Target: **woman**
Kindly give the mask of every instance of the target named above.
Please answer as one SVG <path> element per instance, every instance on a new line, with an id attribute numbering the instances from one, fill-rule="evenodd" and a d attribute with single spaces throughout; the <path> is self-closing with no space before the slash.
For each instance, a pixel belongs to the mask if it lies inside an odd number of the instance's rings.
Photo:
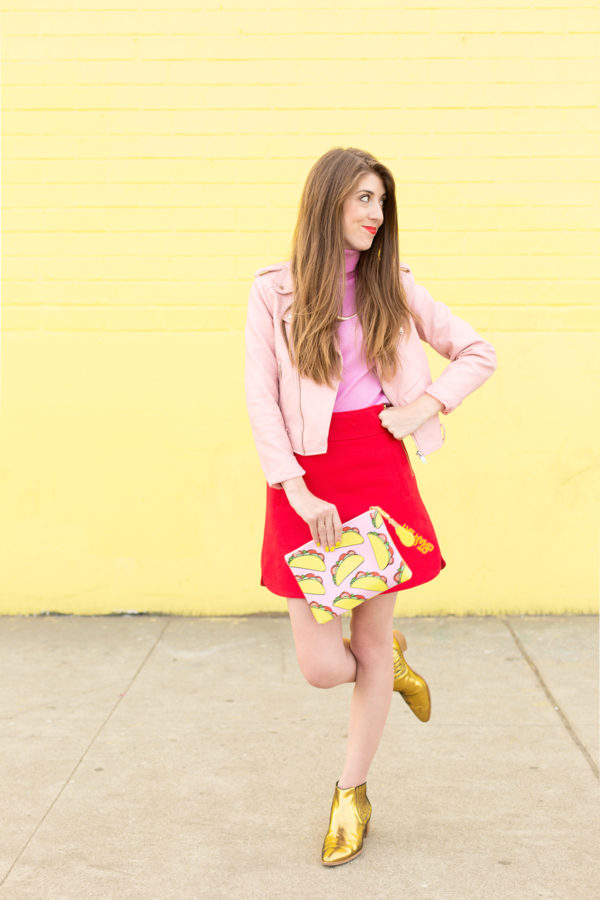
<path id="1" fill-rule="evenodd" d="M 395 593 L 433 579 L 445 565 L 430 518 L 420 497 L 403 439 L 412 434 L 420 460 L 444 443 L 438 413 L 447 414 L 491 375 L 496 365 L 493 347 L 415 282 L 409 266 L 400 266 L 394 177 L 389 169 L 363 150 L 334 148 L 316 160 L 303 189 L 290 260 L 258 271 L 251 286 L 247 316 L 245 385 L 250 424 L 267 485 L 261 585 L 286 598 L 300 669 L 310 683 L 321 688 L 354 681 L 345 762 L 337 782 L 322 851 L 324 865 L 339 865 L 361 853 L 372 809 L 366 794 L 366 777 L 383 731 L 394 689 L 399 692 L 422 722 L 429 719 L 430 700 L 427 685 L 404 661 L 405 637 L 392 629 Z M 318 623 L 285 560 L 285 553 L 312 539 L 328 549 L 339 546 L 344 522 L 375 504 L 408 524 L 419 540 L 410 548 L 397 544 L 414 576 L 351 610 L 351 639 L 342 638 L 341 615 L 326 623 Z M 433 384 L 422 342 L 426 341 L 451 362 Z"/>

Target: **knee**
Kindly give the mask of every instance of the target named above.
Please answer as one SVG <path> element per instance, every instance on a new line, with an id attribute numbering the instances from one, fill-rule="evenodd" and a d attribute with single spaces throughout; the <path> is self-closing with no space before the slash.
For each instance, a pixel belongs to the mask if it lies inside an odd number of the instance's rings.
<path id="1" fill-rule="evenodd" d="M 324 689 L 333 687 L 340 683 L 336 668 L 324 660 L 312 658 L 300 658 L 299 663 L 302 674 L 308 683 L 312 686 Z"/>
<path id="2" fill-rule="evenodd" d="M 350 647 L 356 659 L 358 664 L 364 667 L 371 667 L 378 664 L 389 664 L 393 660 L 392 641 L 391 636 L 374 635 L 366 634 L 356 638 L 352 638 Z"/>

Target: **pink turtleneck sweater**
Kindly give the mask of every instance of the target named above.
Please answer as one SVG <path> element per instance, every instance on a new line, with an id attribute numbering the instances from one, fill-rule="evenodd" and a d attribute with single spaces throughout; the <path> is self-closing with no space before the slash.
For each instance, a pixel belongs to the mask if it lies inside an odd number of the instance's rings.
<path id="1" fill-rule="evenodd" d="M 388 402 L 377 375 L 368 369 L 362 352 L 363 334 L 359 318 L 355 317 L 338 323 L 339 348 L 343 358 L 343 366 L 342 379 L 339 385 L 333 412 L 339 412 L 357 409 Z M 346 281 L 342 315 L 348 316 L 356 312 L 355 295 L 355 271 L 361 251 L 345 249 L 346 269 Z"/>

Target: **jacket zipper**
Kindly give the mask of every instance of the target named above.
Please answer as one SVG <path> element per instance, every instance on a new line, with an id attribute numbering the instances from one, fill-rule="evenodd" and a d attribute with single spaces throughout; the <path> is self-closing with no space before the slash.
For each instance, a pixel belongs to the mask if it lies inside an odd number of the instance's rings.
<path id="1" fill-rule="evenodd" d="M 300 375 L 298 369 L 294 366 L 296 373 L 298 385 L 299 397 L 299 411 L 302 424 L 301 433 L 301 439 L 302 455 L 305 455 L 304 436 L 304 419 L 302 411 L 301 402 L 301 384 Z M 281 365 L 279 362 L 279 367 L 280 375 L 281 377 Z"/>
<path id="2" fill-rule="evenodd" d="M 419 459 L 421 463 L 426 464 L 427 460 L 425 456 L 422 452 L 415 437 L 413 433 L 410 433 L 416 446 L 416 454 Z M 381 384 L 381 376 L 378 363 L 376 362 L 375 366 L 376 372 L 378 376 Z M 390 400 L 390 405 L 394 405 L 391 402 Z"/>
<path id="3" fill-rule="evenodd" d="M 414 433 L 411 433 L 411 436 L 416 446 L 416 454 L 419 459 L 421 463 L 426 464 L 427 460 L 425 456 L 422 452 L 420 448 Z"/>
<path id="4" fill-rule="evenodd" d="M 304 438 L 304 419 L 302 411 L 301 386 L 301 382 L 300 375 L 298 369 L 296 369 L 298 382 L 299 398 L 299 409 L 302 425 L 301 433 L 301 437 L 302 455 L 305 455 Z"/>

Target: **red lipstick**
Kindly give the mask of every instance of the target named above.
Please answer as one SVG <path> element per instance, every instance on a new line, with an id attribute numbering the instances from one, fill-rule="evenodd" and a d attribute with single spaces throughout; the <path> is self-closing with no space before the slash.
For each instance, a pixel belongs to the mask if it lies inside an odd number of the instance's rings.
<path id="1" fill-rule="evenodd" d="M 370 233 L 374 235 L 375 234 L 377 229 L 375 227 L 367 226 L 362 226 Z"/>

